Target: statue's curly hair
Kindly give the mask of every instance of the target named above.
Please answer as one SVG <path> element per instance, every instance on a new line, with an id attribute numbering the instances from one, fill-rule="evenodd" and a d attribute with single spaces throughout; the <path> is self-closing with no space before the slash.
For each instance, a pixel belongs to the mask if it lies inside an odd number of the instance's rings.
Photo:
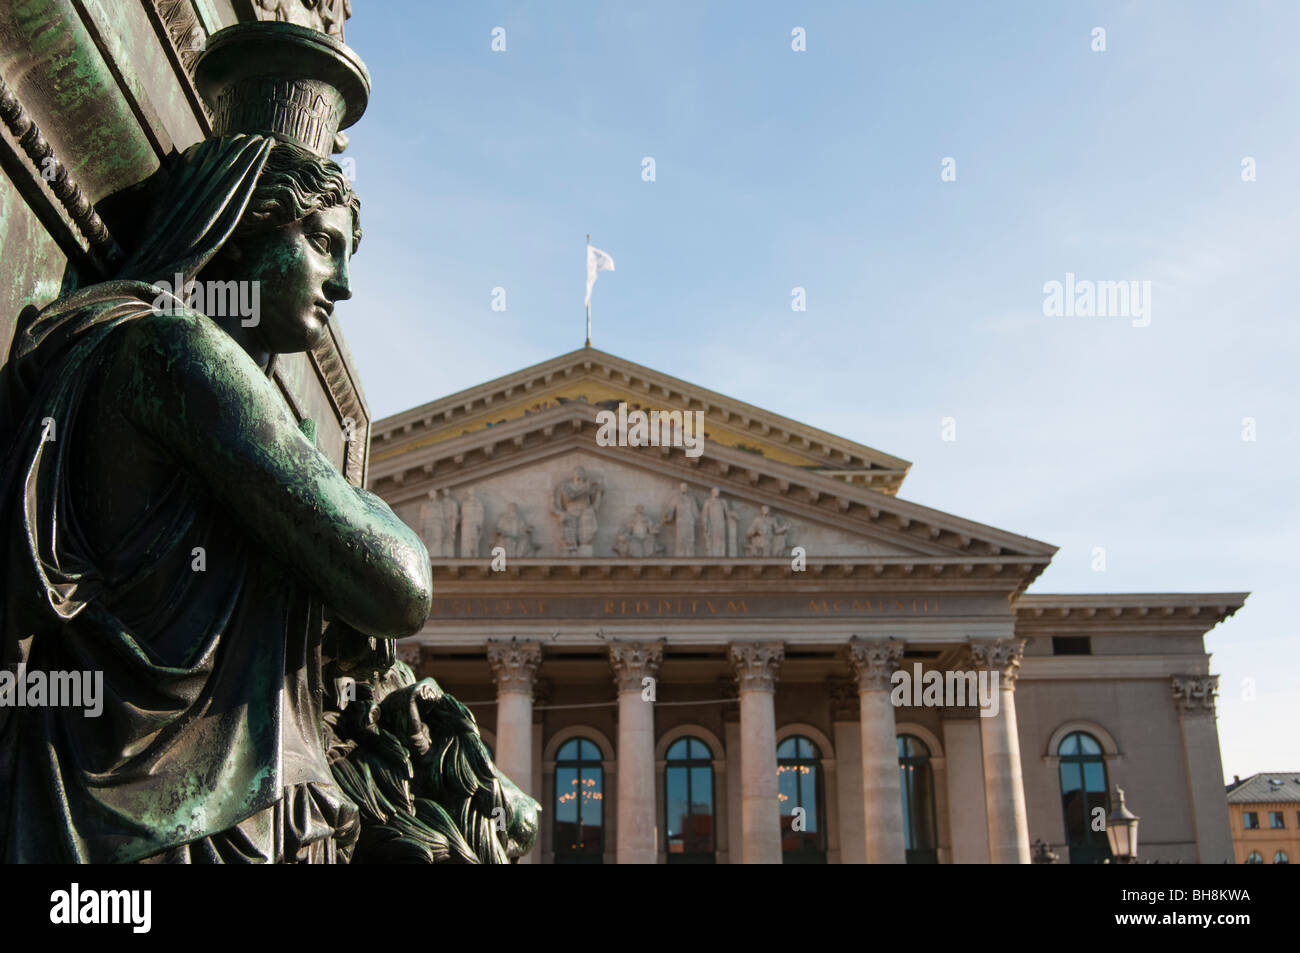
<path id="1" fill-rule="evenodd" d="M 322 209 L 345 205 L 351 210 L 353 223 L 352 244 L 354 253 L 359 245 L 362 234 L 360 223 L 360 201 L 339 164 L 287 142 L 277 141 L 268 156 L 246 209 L 231 238 L 236 244 L 241 238 L 262 233 L 300 220 Z"/>

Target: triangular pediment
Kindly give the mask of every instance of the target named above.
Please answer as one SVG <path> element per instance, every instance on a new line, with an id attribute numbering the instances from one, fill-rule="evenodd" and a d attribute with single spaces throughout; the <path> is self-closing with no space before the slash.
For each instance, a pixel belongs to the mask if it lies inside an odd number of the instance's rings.
<path id="1" fill-rule="evenodd" d="M 371 461 L 378 464 L 406 453 L 576 403 L 599 410 L 625 404 L 632 409 L 703 412 L 709 443 L 730 447 L 761 458 L 888 494 L 896 493 L 910 465 L 908 461 L 828 433 L 593 348 L 584 348 L 376 422 L 372 431 Z"/>
<path id="2" fill-rule="evenodd" d="M 419 509 L 431 490 L 447 489 L 454 500 L 461 501 L 472 486 L 483 508 L 480 558 L 489 553 L 492 528 L 510 502 L 532 528 L 539 558 L 568 558 L 555 508 L 555 491 L 580 465 L 602 491 L 590 556 L 617 557 L 618 534 L 640 503 L 645 518 L 662 527 L 664 512 L 684 484 L 701 514 L 715 487 L 735 517 L 735 537 L 729 541 L 727 557 L 755 557 L 748 543 L 749 530 L 765 505 L 778 526 L 788 525 L 783 542 L 804 547 L 810 559 L 907 558 L 972 565 L 978 562 L 1045 564 L 1056 548 L 1044 543 L 983 525 L 727 445 L 706 441 L 697 456 L 688 456 L 682 447 L 606 446 L 598 441 L 598 408 L 577 401 L 435 442 L 409 446 L 387 458 L 372 457 L 371 484 L 412 526 L 420 523 Z M 667 525 L 656 535 L 664 557 L 678 556 L 675 526 Z M 709 548 L 703 525 L 695 525 L 695 556 L 707 556 Z"/>

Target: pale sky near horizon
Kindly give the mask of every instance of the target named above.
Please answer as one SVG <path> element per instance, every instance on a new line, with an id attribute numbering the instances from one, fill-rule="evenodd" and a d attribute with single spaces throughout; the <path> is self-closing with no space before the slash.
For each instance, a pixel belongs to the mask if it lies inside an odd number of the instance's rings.
<path id="1" fill-rule="evenodd" d="M 350 132 L 365 236 L 352 267 L 354 295 L 337 313 L 377 419 L 582 346 L 585 233 L 617 262 L 593 292 L 594 345 L 611 353 L 914 462 L 900 497 L 1061 547 L 1031 592 L 1252 592 L 1245 608 L 1205 638 L 1220 680 L 1219 723 L 1225 775 L 1300 769 L 1294 714 L 1300 697 L 1295 571 L 1298 374 L 1294 265 L 1300 245 L 1299 5 L 1292 3 L 706 3 L 548 4 L 361 0 L 346 35 L 372 72 L 369 112 Z M 1045 282 L 1150 281 L 1150 319 L 1044 315 Z M 806 288 L 807 311 L 791 311 L 792 288 Z M 505 28 L 506 51 L 491 50 L 493 28 Z M 941 440 L 943 418 L 954 418 L 957 440 Z M 791 50 L 794 28 L 806 30 L 806 51 Z M 507 311 L 491 310 L 496 287 L 505 288 Z M 1092 50 L 1094 27 L 1105 28 L 1106 51 Z M 955 160 L 955 181 L 940 179 L 944 157 Z M 644 158 L 655 159 L 655 181 L 642 180 Z M 1105 571 L 1094 571 L 1094 547 L 1105 547 Z"/>

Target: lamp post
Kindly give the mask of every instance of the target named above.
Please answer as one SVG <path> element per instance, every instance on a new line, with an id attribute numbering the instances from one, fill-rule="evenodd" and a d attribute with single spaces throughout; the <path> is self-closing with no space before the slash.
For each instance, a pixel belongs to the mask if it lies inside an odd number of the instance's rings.
<path id="1" fill-rule="evenodd" d="M 1106 830 L 1110 848 L 1115 863 L 1135 863 L 1137 859 L 1137 835 L 1139 818 L 1126 808 L 1123 790 L 1115 786 L 1114 792 L 1117 803 L 1107 818 Z"/>

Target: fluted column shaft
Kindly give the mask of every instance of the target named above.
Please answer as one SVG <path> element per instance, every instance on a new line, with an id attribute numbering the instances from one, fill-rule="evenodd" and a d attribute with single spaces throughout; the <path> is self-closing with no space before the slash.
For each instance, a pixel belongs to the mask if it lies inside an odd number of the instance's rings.
<path id="1" fill-rule="evenodd" d="M 610 658 L 618 693 L 618 740 L 616 861 L 620 864 L 654 864 L 657 860 L 657 835 L 655 787 L 653 684 L 648 687 L 645 680 L 657 678 L 663 655 L 662 643 L 616 642 L 610 644 Z"/>
<path id="2" fill-rule="evenodd" d="M 994 716 L 980 719 L 990 856 L 990 863 L 1030 863 L 1030 847 L 1014 690 L 1025 643 L 1024 639 L 973 640 L 969 644 L 975 670 L 998 675 L 999 709 Z"/>
<path id="3" fill-rule="evenodd" d="M 736 676 L 740 698 L 742 839 L 740 857 L 742 863 L 782 864 L 781 834 L 777 776 L 774 697 L 775 682 L 785 652 L 781 643 L 743 643 L 730 645 L 730 657 Z"/>
<path id="4" fill-rule="evenodd" d="M 487 656 L 497 681 L 497 717 L 495 761 L 498 768 L 521 790 L 537 799 L 539 793 L 532 790 L 533 733 L 533 693 L 537 671 L 543 659 L 540 642 L 491 642 L 487 643 Z M 520 858 L 519 863 L 535 863 L 535 850 Z"/>
<path id="5" fill-rule="evenodd" d="M 867 863 L 906 863 L 901 792 L 894 709 L 891 700 L 891 677 L 902 657 L 904 643 L 899 640 L 855 640 L 850 645 L 850 660 L 857 678 L 860 712 L 864 820 Z"/>

